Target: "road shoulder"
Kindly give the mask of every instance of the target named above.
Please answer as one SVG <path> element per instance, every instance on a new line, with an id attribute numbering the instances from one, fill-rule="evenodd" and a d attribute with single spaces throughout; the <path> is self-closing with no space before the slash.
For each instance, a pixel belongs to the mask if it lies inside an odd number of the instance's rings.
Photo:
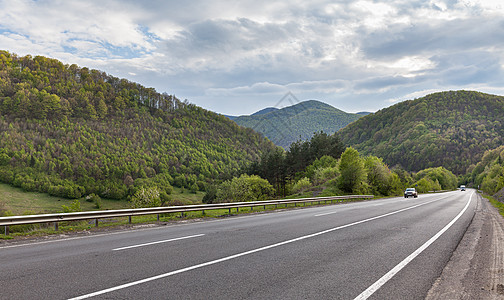
<path id="1" fill-rule="evenodd" d="M 427 300 L 436 299 L 504 299 L 504 220 L 496 208 L 491 205 L 488 200 L 476 193 L 478 201 L 474 217 L 466 232 L 441 275 L 436 281 L 426 297 Z"/>

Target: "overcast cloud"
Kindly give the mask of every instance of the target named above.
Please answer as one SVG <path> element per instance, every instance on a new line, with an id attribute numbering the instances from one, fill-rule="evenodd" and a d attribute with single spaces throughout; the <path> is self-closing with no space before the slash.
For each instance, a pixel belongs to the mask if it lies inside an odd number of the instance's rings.
<path id="1" fill-rule="evenodd" d="M 47 0 L 31 1 L 0 0 L 0 48 L 21 55 L 42 55 L 104 71 L 114 76 L 128 79 L 184 99 L 210 110 L 232 115 L 249 114 L 268 106 L 274 106 L 289 91 L 299 100 L 318 99 L 348 112 L 375 111 L 403 100 L 416 98 L 435 91 L 466 89 L 502 95 L 504 91 L 503 61 L 504 57 L 504 7 L 499 0 L 441 0 L 419 1 L 412 0 L 362 1 L 204 1 L 200 0 L 182 1 L 85 0 L 81 1 Z"/>

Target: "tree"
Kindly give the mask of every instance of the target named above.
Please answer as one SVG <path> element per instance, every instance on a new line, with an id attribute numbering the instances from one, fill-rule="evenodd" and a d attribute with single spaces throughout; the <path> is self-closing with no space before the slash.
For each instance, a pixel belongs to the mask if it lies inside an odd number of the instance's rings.
<path id="1" fill-rule="evenodd" d="M 366 172 L 363 161 L 360 157 L 358 151 L 349 146 L 341 156 L 339 167 L 340 175 L 337 181 L 337 185 L 339 189 L 346 193 L 354 193 L 365 192 L 366 182 L 367 177 Z"/>
<path id="2" fill-rule="evenodd" d="M 368 183 L 373 194 L 379 194 L 387 196 L 398 193 L 401 187 L 398 175 L 393 173 L 389 169 L 385 164 L 382 159 L 374 156 L 369 156 L 364 159 L 364 163 L 367 174 Z"/>

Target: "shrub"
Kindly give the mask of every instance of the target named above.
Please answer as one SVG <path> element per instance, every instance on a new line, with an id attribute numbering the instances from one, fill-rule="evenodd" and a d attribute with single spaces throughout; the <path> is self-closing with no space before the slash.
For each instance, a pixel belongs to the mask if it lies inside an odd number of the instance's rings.
<path id="1" fill-rule="evenodd" d="M 85 197 L 87 202 L 91 202 L 95 203 L 95 208 L 100 209 L 102 206 L 101 202 L 101 198 L 100 196 L 93 193 Z"/>
<path id="2" fill-rule="evenodd" d="M 161 206 L 161 199 L 159 189 L 156 187 L 152 187 L 146 188 L 142 187 L 130 198 L 130 203 L 133 208 L 156 207 Z"/>
<path id="3" fill-rule="evenodd" d="M 77 199 L 73 201 L 70 206 L 62 205 L 63 212 L 66 213 L 74 212 L 78 212 L 82 211 L 80 203 L 81 202 Z"/>
<path id="4" fill-rule="evenodd" d="M 311 187 L 311 184 L 309 178 L 305 177 L 296 182 L 292 188 L 292 192 L 294 193 L 298 193 L 302 192 Z"/>
<path id="5" fill-rule="evenodd" d="M 236 177 L 221 184 L 217 192 L 216 199 L 219 202 L 236 202 L 247 201 L 264 200 L 274 195 L 275 191 L 272 185 L 266 180 L 256 175 L 248 175 L 244 174 L 239 177 Z"/>

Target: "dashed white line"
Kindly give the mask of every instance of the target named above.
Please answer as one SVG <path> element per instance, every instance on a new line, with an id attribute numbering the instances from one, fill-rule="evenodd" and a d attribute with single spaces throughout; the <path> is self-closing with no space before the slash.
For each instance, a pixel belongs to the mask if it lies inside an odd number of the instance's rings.
<path id="1" fill-rule="evenodd" d="M 134 245 L 128 246 L 112 249 L 112 251 L 118 251 L 123 250 L 140 247 L 146 246 L 163 243 L 181 240 L 197 237 L 204 236 L 204 234 L 196 234 L 198 235 L 194 235 L 176 238 L 165 240 L 158 241 L 141 244 Z"/>
<path id="2" fill-rule="evenodd" d="M 381 215 L 366 219 L 347 224 L 333 228 L 300 237 L 285 241 L 269 245 L 259 248 L 240 253 L 214 260 L 177 270 L 162 274 L 132 282 L 109 288 L 69 299 L 70 300 L 77 300 L 86 299 L 119 290 L 156 280 L 193 270 L 205 267 L 255 253 L 300 241 L 311 238 L 345 228 L 382 218 L 415 208 L 438 200 L 427 202 Z"/>

